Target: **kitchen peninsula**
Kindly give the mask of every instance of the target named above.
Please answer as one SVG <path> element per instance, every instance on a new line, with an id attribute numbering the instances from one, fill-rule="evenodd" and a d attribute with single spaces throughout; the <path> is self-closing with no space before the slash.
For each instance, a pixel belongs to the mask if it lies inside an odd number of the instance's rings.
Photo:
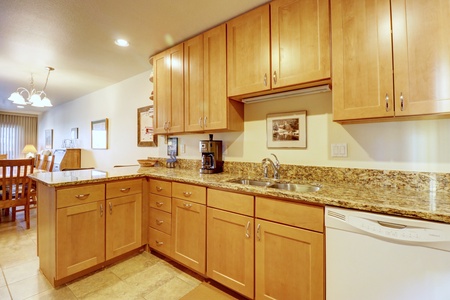
<path id="1" fill-rule="evenodd" d="M 150 241 L 149 212 L 151 204 L 150 182 L 155 181 L 182 184 L 203 189 L 207 208 L 220 206 L 229 199 L 223 197 L 219 202 L 212 197 L 220 192 L 231 199 L 238 195 L 251 196 L 249 213 L 241 212 L 258 218 L 258 207 L 275 201 L 282 214 L 282 207 L 304 206 L 308 209 L 318 209 L 318 213 L 323 215 L 323 209 L 326 205 L 441 222 L 450 223 L 450 194 L 446 186 L 448 174 L 439 174 L 351 169 L 290 166 L 282 166 L 283 177 L 278 181 L 302 183 L 318 183 L 322 187 L 316 192 L 295 192 L 267 187 L 253 186 L 229 182 L 239 178 L 260 178 L 258 164 L 229 162 L 224 165 L 224 172 L 217 174 L 199 174 L 197 168 L 134 167 L 114 168 L 106 171 L 96 170 L 86 170 L 33 174 L 32 178 L 37 181 L 39 202 L 38 219 L 38 249 L 41 270 L 51 283 L 56 286 L 93 271 L 137 251 L 142 251 L 147 245 L 161 253 Z M 306 227 L 309 232 L 323 234 L 323 216 L 313 221 L 311 227 L 307 224 L 286 224 L 290 226 Z M 208 278 L 207 270 L 201 269 L 196 271 Z M 257 228 L 248 228 L 248 234 L 252 237 Z M 80 248 L 84 251 L 74 251 L 75 247 Z M 236 209 L 244 204 L 239 202 Z"/>

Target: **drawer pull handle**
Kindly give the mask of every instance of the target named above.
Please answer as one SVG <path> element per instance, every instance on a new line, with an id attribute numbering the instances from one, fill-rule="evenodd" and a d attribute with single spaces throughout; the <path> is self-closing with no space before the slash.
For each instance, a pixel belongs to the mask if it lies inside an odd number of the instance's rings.
<path id="1" fill-rule="evenodd" d="M 103 208 L 103 204 L 101 204 L 100 207 L 100 216 L 103 217 L 103 213 L 104 209 Z"/>
<path id="2" fill-rule="evenodd" d="M 112 204 L 113 203 L 109 202 L 109 210 L 110 214 L 112 214 L 112 210 L 113 206 L 112 208 Z"/>
<path id="3" fill-rule="evenodd" d="M 246 227 L 246 232 L 245 234 L 246 238 L 250 238 L 250 221 L 248 221 Z"/>
<path id="4" fill-rule="evenodd" d="M 186 208 L 191 208 L 192 206 L 192 204 L 190 203 L 185 203 L 182 205 Z"/>
<path id="5" fill-rule="evenodd" d="M 388 93 L 386 93 L 385 98 L 385 107 L 387 113 L 389 110 L 389 97 Z"/>
<path id="6" fill-rule="evenodd" d="M 161 187 L 157 186 L 156 189 L 159 193 L 160 192 L 164 189 Z"/>
<path id="7" fill-rule="evenodd" d="M 75 195 L 76 198 L 80 200 L 84 200 L 88 198 L 90 194 L 78 194 L 80 195 Z"/>
<path id="8" fill-rule="evenodd" d="M 120 191 L 124 193 L 128 193 L 130 190 L 130 188 L 121 188 Z"/>
<path id="9" fill-rule="evenodd" d="M 156 245 L 159 246 L 163 246 L 164 243 L 161 241 L 156 240 Z"/>
<path id="10" fill-rule="evenodd" d="M 163 204 L 163 202 L 156 202 L 156 206 L 159 207 L 161 207 Z"/>
<path id="11" fill-rule="evenodd" d="M 186 197 L 190 197 L 192 194 L 192 192 L 183 192 L 183 195 Z"/>
<path id="12" fill-rule="evenodd" d="M 156 219 L 156 224 L 158 225 L 162 225 L 164 221 L 162 220 L 160 220 Z"/>
<path id="13" fill-rule="evenodd" d="M 257 228 L 257 232 L 256 236 L 257 234 L 257 238 L 260 242 L 261 238 L 260 229 L 261 225 L 259 224 L 258 224 Z"/>

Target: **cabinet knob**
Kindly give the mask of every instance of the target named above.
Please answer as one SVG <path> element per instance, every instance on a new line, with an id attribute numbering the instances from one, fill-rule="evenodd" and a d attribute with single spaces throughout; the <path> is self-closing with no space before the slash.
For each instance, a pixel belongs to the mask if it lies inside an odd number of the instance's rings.
<path id="1" fill-rule="evenodd" d="M 162 220 L 160 220 L 156 219 L 156 224 L 158 225 L 162 225 L 164 221 Z"/>
<path id="2" fill-rule="evenodd" d="M 155 241 L 157 246 L 162 246 L 164 243 L 161 241 L 155 240 L 157 241 Z"/>
<path id="3" fill-rule="evenodd" d="M 157 207 L 161 207 L 163 204 L 163 202 L 157 202 L 155 203 Z"/>
<path id="4" fill-rule="evenodd" d="M 161 187 L 157 186 L 156 189 L 159 193 L 160 192 L 164 189 Z"/>

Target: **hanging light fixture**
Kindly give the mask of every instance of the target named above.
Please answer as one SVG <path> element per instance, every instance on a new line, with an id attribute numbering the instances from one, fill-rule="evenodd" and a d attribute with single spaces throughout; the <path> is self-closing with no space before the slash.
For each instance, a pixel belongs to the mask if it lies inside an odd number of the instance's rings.
<path id="1" fill-rule="evenodd" d="M 51 67 L 47 67 L 48 72 L 44 88 L 40 91 L 35 90 L 34 85 L 33 74 L 31 74 L 30 90 L 22 87 L 19 87 L 16 92 L 12 93 L 8 100 L 13 101 L 14 104 L 19 105 L 31 105 L 35 107 L 51 107 L 52 105 L 51 101 L 47 97 L 45 90 L 47 85 L 50 72 L 55 69 Z"/>

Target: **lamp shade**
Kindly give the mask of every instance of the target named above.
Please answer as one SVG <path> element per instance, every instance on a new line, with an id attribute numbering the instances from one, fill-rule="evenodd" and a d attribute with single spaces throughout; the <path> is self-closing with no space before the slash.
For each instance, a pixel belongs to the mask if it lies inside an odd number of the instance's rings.
<path id="1" fill-rule="evenodd" d="M 35 145 L 29 144 L 28 144 L 23 148 L 22 153 L 36 153 L 37 151 L 35 147 L 33 146 Z"/>

